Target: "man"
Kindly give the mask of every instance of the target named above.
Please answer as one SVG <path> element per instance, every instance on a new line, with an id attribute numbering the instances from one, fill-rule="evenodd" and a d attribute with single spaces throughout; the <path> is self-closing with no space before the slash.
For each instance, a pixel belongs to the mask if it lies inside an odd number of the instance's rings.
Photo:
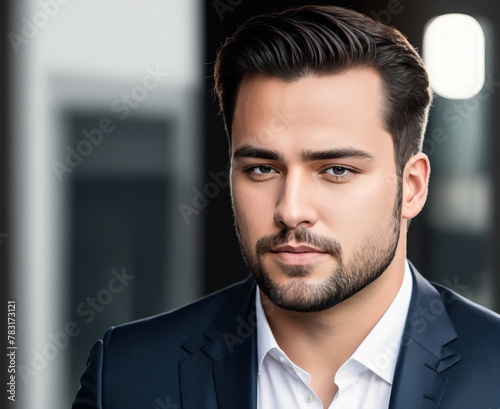
<path id="1" fill-rule="evenodd" d="M 330 6 L 307 6 L 249 20 L 221 47 L 215 66 L 215 82 L 231 147 L 231 192 L 237 233 L 251 277 L 217 293 L 172 312 L 108 330 L 103 340 L 95 343 L 73 408 L 98 408 L 271 409 L 306 408 L 477 409 L 500 408 L 500 317 L 437 285 L 430 285 L 406 259 L 406 232 L 409 221 L 419 213 L 426 199 L 430 165 L 421 149 L 431 97 L 426 71 L 418 54 L 400 33 L 353 11 Z"/>

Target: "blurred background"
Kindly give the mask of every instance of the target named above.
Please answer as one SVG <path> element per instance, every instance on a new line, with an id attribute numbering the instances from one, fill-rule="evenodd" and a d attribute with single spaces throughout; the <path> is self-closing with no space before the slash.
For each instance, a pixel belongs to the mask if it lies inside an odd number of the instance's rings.
<path id="1" fill-rule="evenodd" d="M 351 7 L 400 29 L 424 55 L 432 73 L 436 95 L 424 146 L 432 164 L 430 195 L 425 210 L 410 226 L 408 256 L 427 278 L 445 285 L 487 307 L 500 312 L 500 182 L 499 49 L 500 3 L 484 0 L 283 1 L 279 0 L 119 0 L 21 0 L 1 2 L 0 18 L 4 33 L 1 52 L 0 239 L 1 299 L 17 301 L 17 400 L 11 407 L 63 409 L 71 406 L 90 347 L 108 327 L 174 308 L 247 276 L 232 225 L 228 184 L 228 148 L 221 118 L 212 94 L 212 63 L 220 43 L 250 16 L 302 4 L 333 4 Z M 451 13 L 462 13 L 471 18 L 435 19 Z"/>

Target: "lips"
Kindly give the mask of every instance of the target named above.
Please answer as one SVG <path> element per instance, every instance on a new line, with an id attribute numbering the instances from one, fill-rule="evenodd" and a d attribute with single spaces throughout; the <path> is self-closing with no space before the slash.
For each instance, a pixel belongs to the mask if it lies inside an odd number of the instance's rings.
<path id="1" fill-rule="evenodd" d="M 296 246 L 288 245 L 283 245 L 271 249 L 270 251 L 276 259 L 280 262 L 284 264 L 291 265 L 305 265 L 310 264 L 315 262 L 319 259 L 327 254 L 327 252 L 309 246 L 303 245 Z"/>
<path id="2" fill-rule="evenodd" d="M 310 252 L 319 253 L 325 253 L 324 251 L 316 249 L 315 248 L 304 245 L 296 246 L 289 245 L 285 245 L 283 246 L 279 246 L 272 249 L 270 251 L 274 253 L 280 252 L 301 253 L 312 253 Z"/>

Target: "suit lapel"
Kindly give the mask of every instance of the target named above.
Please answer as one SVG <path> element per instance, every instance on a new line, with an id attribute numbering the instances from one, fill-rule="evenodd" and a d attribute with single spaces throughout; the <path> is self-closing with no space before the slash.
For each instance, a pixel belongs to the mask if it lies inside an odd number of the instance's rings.
<path id="1" fill-rule="evenodd" d="M 182 409 L 231 409 L 237 407 L 243 409 L 256 409 L 257 385 L 257 361 L 256 320 L 254 300 L 255 282 L 249 278 L 232 291 L 213 323 L 202 336 L 188 340 L 181 346 L 190 354 L 179 363 Z M 421 276 L 411 264 L 413 275 L 413 290 L 409 311 L 395 373 L 389 409 L 439 409 L 449 381 L 446 370 L 460 361 L 461 356 L 447 345 L 457 337 L 438 291 Z"/>
<path id="2" fill-rule="evenodd" d="M 214 374 L 219 405 L 219 409 L 233 409 L 236 407 L 243 409 L 256 409 L 257 386 L 256 377 L 257 356 L 256 351 L 256 337 L 251 337 L 248 341 L 242 344 L 240 348 L 236 348 L 233 353 L 228 354 L 214 364 Z"/>
<path id="3" fill-rule="evenodd" d="M 182 409 L 194 409 L 198 408 L 211 409 L 218 409 L 214 383 L 212 372 L 212 361 L 199 350 L 180 362 L 179 367 L 180 386 L 182 399 Z"/>
<path id="4" fill-rule="evenodd" d="M 458 337 L 447 313 L 438 291 L 419 274 L 411 264 L 413 276 L 413 290 L 406 324 L 395 373 L 389 409 L 439 409 L 448 384 L 448 378 L 446 370 L 462 359 L 460 355 L 446 345 Z"/>
<path id="5" fill-rule="evenodd" d="M 257 369 L 256 332 L 256 318 L 254 301 L 255 289 L 255 282 L 251 279 L 247 279 L 229 295 L 213 323 L 201 337 L 189 339 L 183 344 L 183 348 L 191 354 L 179 363 L 182 409 L 231 409 L 235 407 L 243 409 L 256 409 L 256 373 Z"/>

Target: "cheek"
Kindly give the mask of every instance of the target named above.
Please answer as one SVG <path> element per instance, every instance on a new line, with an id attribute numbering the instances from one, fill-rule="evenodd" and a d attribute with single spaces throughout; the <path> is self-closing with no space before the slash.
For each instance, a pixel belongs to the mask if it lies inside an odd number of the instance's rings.
<path id="1" fill-rule="evenodd" d="M 396 177 L 392 180 L 377 178 L 369 178 L 358 186 L 346 184 L 344 190 L 325 192 L 318 204 L 320 208 L 320 218 L 331 232 L 334 237 L 346 242 L 354 242 L 367 233 L 381 231 L 392 221 L 394 205 L 396 196 L 397 182 Z"/>
<path id="2" fill-rule="evenodd" d="M 256 191 L 243 183 L 238 183 L 237 180 L 232 182 L 232 188 L 231 192 L 235 217 L 238 224 L 241 237 L 247 241 L 254 242 L 263 236 L 270 233 L 273 225 L 274 208 L 272 205 L 272 195 Z"/>
<path id="3" fill-rule="evenodd" d="M 393 183 L 389 184 L 385 183 L 379 183 L 378 186 L 373 185 L 366 189 L 366 194 L 360 199 L 360 212 L 364 216 L 360 218 L 366 227 L 370 226 L 373 230 L 382 229 L 389 224 L 393 223 L 394 208 L 397 192 L 397 182 L 395 179 Z"/>

